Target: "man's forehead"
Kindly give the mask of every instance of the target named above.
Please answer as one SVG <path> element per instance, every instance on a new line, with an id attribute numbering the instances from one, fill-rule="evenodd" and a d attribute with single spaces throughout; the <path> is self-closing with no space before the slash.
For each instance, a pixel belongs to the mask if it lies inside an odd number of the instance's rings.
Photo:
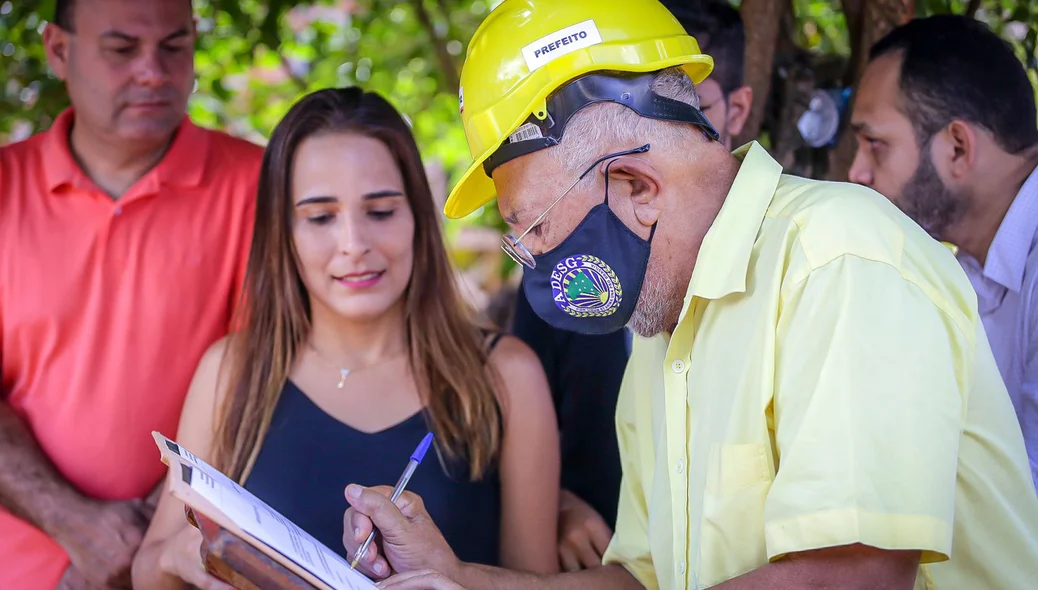
<path id="1" fill-rule="evenodd" d="M 884 56 L 870 63 L 864 73 L 854 103 L 852 121 L 859 122 L 867 122 L 874 125 L 883 120 L 904 118 L 901 108 L 902 95 L 900 90 L 899 77 L 900 65 L 898 60 L 888 59 L 894 56 Z"/>
<path id="2" fill-rule="evenodd" d="M 900 82 L 900 56 L 893 54 L 886 54 L 869 63 L 864 72 L 858 87 L 858 95 L 855 99 L 855 103 L 870 109 L 896 105 L 901 97 Z"/>
<path id="3" fill-rule="evenodd" d="M 161 36 L 191 26 L 194 19 L 190 0 L 76 0 L 73 13 L 73 19 L 76 29 L 100 34 L 113 31 L 133 35 L 157 35 Z"/>
<path id="4" fill-rule="evenodd" d="M 716 79 L 708 77 L 700 83 L 695 85 L 695 87 L 701 99 L 710 96 L 718 96 L 724 93 L 719 83 Z"/>

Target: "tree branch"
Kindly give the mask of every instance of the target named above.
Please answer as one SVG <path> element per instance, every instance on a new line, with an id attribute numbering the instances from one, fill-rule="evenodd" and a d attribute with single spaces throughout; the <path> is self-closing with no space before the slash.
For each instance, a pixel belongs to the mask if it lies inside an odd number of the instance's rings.
<path id="1" fill-rule="evenodd" d="M 862 44 L 864 17 L 864 11 L 863 0 L 841 0 L 841 5 L 844 13 L 849 35 L 850 45 L 852 52 L 852 59 L 849 63 L 844 82 L 849 85 L 855 83 L 855 77 L 856 63 L 853 58 L 857 56 L 858 49 Z"/>
<path id="2" fill-rule="evenodd" d="M 278 55 L 284 72 L 301 91 L 305 91 L 307 88 L 307 82 L 295 74 L 288 59 L 283 55 L 279 53 Z"/>
<path id="3" fill-rule="evenodd" d="M 787 3 L 770 0 L 743 0 L 740 7 L 740 13 L 744 23 L 746 40 L 744 83 L 753 88 L 754 96 L 750 114 L 742 134 L 735 140 L 737 145 L 756 138 L 760 133 L 771 88 L 773 65 L 781 23 L 781 14 Z"/>
<path id="4" fill-rule="evenodd" d="M 448 5 L 447 0 L 437 0 L 436 4 L 440 11 L 444 14 L 447 19 L 449 25 L 449 16 L 451 13 L 451 9 Z"/>
<path id="5" fill-rule="evenodd" d="M 453 58 L 447 49 L 445 41 L 436 33 L 435 26 L 429 13 L 425 7 L 423 0 L 413 0 L 412 2 L 419 22 L 428 34 L 433 45 L 439 62 L 449 86 L 456 94 L 460 87 L 460 76 Z"/>
<path id="6" fill-rule="evenodd" d="M 974 18 L 981 5 L 983 0 L 971 0 L 968 4 L 964 14 L 969 17 Z"/>

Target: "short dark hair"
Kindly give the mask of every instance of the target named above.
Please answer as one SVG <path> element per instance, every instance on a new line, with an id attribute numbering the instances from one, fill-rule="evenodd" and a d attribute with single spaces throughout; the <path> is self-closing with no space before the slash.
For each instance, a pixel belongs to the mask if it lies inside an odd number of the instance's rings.
<path id="1" fill-rule="evenodd" d="M 981 22 L 963 15 L 938 15 L 914 20 L 891 31 L 870 49 L 870 62 L 886 54 L 901 54 L 899 84 L 902 94 L 902 110 L 913 124 L 920 145 L 924 145 L 938 132 L 954 120 L 961 120 L 982 127 L 991 132 L 1004 150 L 1015 154 L 1038 143 L 1038 125 L 1034 90 L 1023 66 L 1010 45 Z"/>
<path id="2" fill-rule="evenodd" d="M 74 4 L 74 0 L 55 0 L 55 4 L 54 23 L 59 27 L 67 31 L 72 31 L 74 19 L 73 14 Z"/>
<path id="3" fill-rule="evenodd" d="M 75 0 L 55 0 L 54 18 L 52 22 L 65 31 L 74 31 L 74 10 Z"/>
<path id="4" fill-rule="evenodd" d="M 714 69 L 710 77 L 717 81 L 726 94 L 743 85 L 744 74 L 745 32 L 740 13 L 726 0 L 660 0 L 682 24 L 688 34 L 695 37 L 702 51 L 714 58 Z"/>

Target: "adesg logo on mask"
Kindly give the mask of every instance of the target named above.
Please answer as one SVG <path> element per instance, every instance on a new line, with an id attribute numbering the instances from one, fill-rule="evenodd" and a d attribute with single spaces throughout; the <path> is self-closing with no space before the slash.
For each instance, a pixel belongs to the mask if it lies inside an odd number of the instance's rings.
<path id="1" fill-rule="evenodd" d="M 554 302 L 561 311 L 575 317 L 599 317 L 612 315 L 620 306 L 622 299 L 622 286 L 615 272 L 602 259 L 589 255 L 577 255 L 565 258 L 556 265 L 551 275 L 551 285 Z"/>

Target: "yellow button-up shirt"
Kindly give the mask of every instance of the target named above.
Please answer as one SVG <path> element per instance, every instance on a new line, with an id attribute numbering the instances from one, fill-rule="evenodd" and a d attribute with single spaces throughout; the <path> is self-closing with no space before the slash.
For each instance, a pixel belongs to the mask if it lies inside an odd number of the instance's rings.
<path id="1" fill-rule="evenodd" d="M 872 190 L 853 185 L 819 182 L 782 175 L 780 166 L 756 143 L 735 152 L 743 161 L 734 185 L 702 245 L 674 333 L 635 341 L 619 399 L 616 421 L 624 471 L 616 532 L 604 561 L 622 564 L 647 588 L 703 588 L 739 576 L 793 552 L 856 543 L 887 549 L 912 549 L 924 552 L 915 588 L 1008 589 L 1038 588 L 1038 502 L 1029 475 L 1020 427 L 990 351 L 971 286 L 953 255 Z"/>

